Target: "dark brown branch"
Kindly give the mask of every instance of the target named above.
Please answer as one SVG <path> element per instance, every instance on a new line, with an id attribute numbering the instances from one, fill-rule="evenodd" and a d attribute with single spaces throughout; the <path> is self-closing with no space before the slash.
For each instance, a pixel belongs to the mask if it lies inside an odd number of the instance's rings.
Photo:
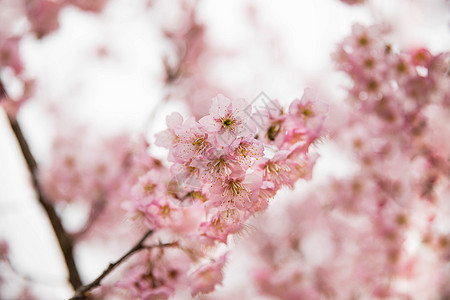
<path id="1" fill-rule="evenodd" d="M 89 291 L 96 287 L 100 286 L 102 280 L 110 273 L 119 265 L 129 257 L 135 253 L 141 250 L 146 249 L 151 249 L 157 247 L 168 247 L 176 245 L 173 243 L 159 244 L 148 246 L 144 245 L 144 241 L 154 232 L 150 229 L 137 243 L 137 244 L 133 247 L 125 254 L 114 263 L 110 263 L 106 270 L 98 277 L 95 280 L 88 284 L 79 288 L 74 295 L 70 300 L 79 300 L 86 299 L 89 295 Z"/>
<path id="2" fill-rule="evenodd" d="M 38 182 L 37 175 L 37 163 L 32 154 L 19 124 L 16 119 L 8 114 L 8 119 L 12 130 L 19 144 L 22 153 L 32 178 L 32 183 L 38 197 L 39 202 L 44 209 L 49 219 L 58 241 L 60 247 L 63 253 L 64 258 L 69 274 L 69 282 L 75 290 L 82 285 L 81 279 L 74 260 L 73 253 L 73 246 L 72 241 L 63 227 L 61 220 L 53 207 L 43 194 Z M 2 82 L 0 81 L 0 98 L 8 98 L 8 96 Z"/>

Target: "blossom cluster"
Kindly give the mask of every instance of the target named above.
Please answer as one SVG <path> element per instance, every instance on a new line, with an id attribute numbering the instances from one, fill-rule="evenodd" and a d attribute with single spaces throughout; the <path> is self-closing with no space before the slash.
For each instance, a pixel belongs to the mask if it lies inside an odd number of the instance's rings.
<path id="1" fill-rule="evenodd" d="M 351 35 L 340 44 L 334 56 L 338 67 L 349 75 L 353 83 L 348 91 L 347 102 L 338 104 L 330 115 L 329 131 L 340 152 L 347 154 L 355 171 L 343 178 L 334 178 L 312 187 L 283 211 L 285 222 L 274 228 L 263 228 L 254 237 L 251 244 L 259 260 L 254 272 L 254 278 L 262 293 L 282 299 L 347 299 L 356 297 L 363 299 L 444 299 L 449 296 L 448 286 L 449 236 L 448 215 L 450 211 L 448 196 L 450 189 L 450 142 L 442 137 L 448 135 L 448 121 L 450 117 L 450 87 L 448 73 L 449 53 L 434 54 L 424 48 L 401 52 L 396 51 L 394 46 L 386 42 L 389 32 L 385 26 L 365 27 L 356 23 Z"/>
<path id="2" fill-rule="evenodd" d="M 136 188 L 138 192 L 137 203 L 144 206 L 143 211 L 146 218 L 153 221 L 156 228 L 178 207 L 155 210 L 153 206 L 164 206 L 161 202 L 171 206 L 171 197 L 178 201 L 181 207 L 188 207 L 199 200 L 207 210 L 210 217 L 207 221 L 201 223 L 199 229 L 202 234 L 214 240 L 226 242 L 228 234 L 236 232 L 244 221 L 256 212 L 266 209 L 269 201 L 282 186 L 292 187 L 298 179 L 310 176 L 315 157 L 308 153 L 309 147 L 321 134 L 326 108 L 315 99 L 308 89 L 301 100 L 294 101 L 286 114 L 276 100 L 262 110 L 252 112 L 252 105 L 241 99 L 232 101 L 221 94 L 213 99 L 210 114 L 197 121 L 192 117 L 184 121 L 180 114 L 174 113 L 166 118 L 168 129 L 157 135 L 156 144 L 169 149 L 168 160 L 173 163 L 170 169 L 175 182 L 167 189 L 157 174 L 150 174 L 141 178 L 141 182 Z M 273 157 L 265 156 L 265 148 L 272 147 Z"/>
<path id="3" fill-rule="evenodd" d="M 270 200 L 282 186 L 293 187 L 297 180 L 310 178 L 316 157 L 309 147 L 321 136 L 327 108 L 325 104 L 318 101 L 310 90 L 306 90 L 302 98 L 292 102 L 287 112 L 275 101 L 269 100 L 262 110 L 253 111 L 252 105 L 243 99 L 231 100 L 220 94 L 214 98 L 208 115 L 197 121 L 192 117 L 185 120 L 179 113 L 173 113 L 167 117 L 167 130 L 156 135 L 156 144 L 169 149 L 168 160 L 172 163 L 170 170 L 154 169 L 139 178 L 132 191 L 133 199 L 123 204 L 135 220 L 140 219 L 162 241 L 176 241 L 178 247 L 183 250 L 171 258 L 180 267 L 184 264 L 187 271 L 210 255 L 204 248 L 214 249 L 218 245 L 227 242 L 229 236 L 242 230 L 247 219 L 256 213 L 266 209 Z M 163 250 L 153 249 L 158 255 L 150 261 L 150 266 L 144 267 L 141 259 L 119 285 L 131 287 L 134 297 L 166 291 L 167 295 L 174 293 L 176 283 L 165 276 L 162 284 L 153 277 L 161 272 L 156 261 L 160 259 L 167 260 Z M 212 291 L 221 278 L 213 274 L 220 274 L 225 261 L 225 255 L 205 266 L 201 266 L 187 278 L 177 277 L 176 284 L 190 283 L 192 294 Z M 161 267 L 168 268 L 164 262 Z M 192 255 L 186 257 L 186 251 Z"/>
<path id="4" fill-rule="evenodd" d="M 390 190 L 389 194 L 402 203 L 409 202 L 411 197 L 406 191 L 417 191 L 418 194 L 433 200 L 433 186 L 439 177 L 447 178 L 449 173 L 448 155 L 450 151 L 449 144 L 438 136 L 448 130 L 445 120 L 449 120 L 450 90 L 448 73 L 450 54 L 444 53 L 433 55 L 425 47 L 398 53 L 393 46 L 385 41 L 389 30 L 384 26 L 372 26 L 367 28 L 357 24 L 353 27 L 352 34 L 339 45 L 335 57 L 339 69 L 345 71 L 354 82 L 348 92 L 352 110 L 358 113 L 348 113 L 334 129 L 337 142 L 353 153 L 370 176 L 381 185 Z M 413 166 L 417 168 L 418 176 L 422 183 L 413 188 L 408 187 L 408 182 L 404 175 Z M 392 170 L 391 174 L 385 173 L 387 169 Z M 402 190 L 399 194 L 394 190 Z"/>

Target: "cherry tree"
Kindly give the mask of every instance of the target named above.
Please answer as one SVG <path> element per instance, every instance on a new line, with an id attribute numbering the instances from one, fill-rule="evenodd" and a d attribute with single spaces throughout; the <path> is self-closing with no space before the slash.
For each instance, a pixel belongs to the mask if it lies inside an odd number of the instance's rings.
<path id="1" fill-rule="evenodd" d="M 0 297 L 7 299 L 48 299 L 55 296 L 38 286 L 62 284 L 64 298 L 79 299 L 446 299 L 450 297 L 450 226 L 448 222 L 450 183 L 450 105 L 449 54 L 440 38 L 436 47 L 431 40 L 406 39 L 403 23 L 384 14 L 378 1 L 330 1 L 326 4 L 304 4 L 314 11 L 324 11 L 327 4 L 350 16 L 363 12 L 371 21 L 350 20 L 342 30 L 343 36 L 331 43 L 328 65 L 313 75 L 295 68 L 294 55 L 283 57 L 283 34 L 264 26 L 264 5 L 247 2 L 239 5 L 248 32 L 255 37 L 254 46 L 226 48 L 211 28 L 231 21 L 212 22 L 208 17 L 208 3 L 195 1 L 141 1 L 134 5 L 121 1 L 44 0 L 0 1 L 0 101 L 7 126 L 27 171 L 20 179 L 33 190 L 29 198 L 38 203 L 52 228 L 67 276 L 56 282 L 44 276 L 30 276 L 15 258 L 16 247 L 6 237 L 0 240 Z M 155 97 L 131 115 L 140 121 L 140 129 L 108 131 L 77 118 L 78 98 L 82 98 L 83 81 L 64 72 L 64 81 L 70 81 L 57 95 L 67 97 L 64 101 L 51 101 L 51 91 L 57 91 L 58 85 L 33 69 L 33 56 L 26 49 L 39 49 L 40 45 L 63 44 L 70 36 L 70 19 L 104 28 L 93 34 L 94 47 L 73 52 L 95 65 L 125 74 L 129 64 L 136 63 L 139 77 L 148 76 L 151 91 L 120 95 L 123 114 L 132 104 L 130 97 Z M 32 143 L 40 136 L 28 134 L 26 128 L 30 111 L 44 116 L 50 133 L 43 152 Z M 261 76 L 258 68 L 242 71 L 247 78 L 236 84 L 240 70 L 221 73 L 225 65 L 245 64 L 241 57 L 253 58 L 260 55 L 274 74 Z M 426 7 L 435 12 L 445 6 L 445 1 L 418 1 L 410 8 L 419 14 Z M 272 98 L 265 88 L 277 74 L 282 88 L 267 88 L 272 92 L 292 87 L 293 93 Z M 112 109 L 107 97 L 98 112 L 93 98 L 86 107 L 98 123 L 105 108 Z M 127 28 L 124 9 L 132 5 L 139 25 Z M 111 44 L 100 36 L 118 32 L 130 44 Z M 95 248 L 109 261 L 88 272 L 86 266 L 96 260 Z M 107 84 L 97 96 L 117 88 Z M 139 42 L 145 34 L 155 39 L 149 43 Z M 117 82 L 126 86 L 126 75 Z M 119 119 L 115 115 L 107 127 Z M 88 68 L 89 75 L 97 70 Z"/>

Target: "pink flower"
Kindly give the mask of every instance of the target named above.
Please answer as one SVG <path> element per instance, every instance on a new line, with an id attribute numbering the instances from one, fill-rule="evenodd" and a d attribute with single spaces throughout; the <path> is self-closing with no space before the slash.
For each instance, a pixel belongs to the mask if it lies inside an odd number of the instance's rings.
<path id="1" fill-rule="evenodd" d="M 417 66 L 427 66 L 431 60 L 432 59 L 432 55 L 429 50 L 428 50 L 425 48 L 420 48 L 415 50 L 411 53 L 412 59 L 412 63 Z"/>
<path id="2" fill-rule="evenodd" d="M 328 106 L 324 103 L 319 101 L 317 96 L 313 90 L 309 89 L 305 89 L 303 96 L 300 100 L 295 100 L 290 104 L 289 109 L 289 116 L 297 121 L 302 125 L 308 128 L 313 129 L 321 125 L 325 118 L 328 110 Z"/>
<path id="3" fill-rule="evenodd" d="M 264 156 L 264 145 L 259 141 L 251 137 L 245 138 L 241 137 L 235 140 L 228 148 L 228 152 L 231 157 L 239 163 L 244 170 L 250 168 L 254 161 L 260 157 Z"/>
<path id="4" fill-rule="evenodd" d="M 202 159 L 206 153 L 212 146 L 207 133 L 201 125 L 196 122 L 191 118 L 186 121 L 183 125 L 183 127 L 176 131 L 178 138 L 178 142 L 175 149 L 173 151 L 173 156 L 177 158 L 181 162 L 186 162 L 191 161 L 195 159 Z"/>
<path id="5" fill-rule="evenodd" d="M 137 265 L 132 269 L 125 274 L 124 278 L 117 282 L 117 286 L 126 289 L 133 298 L 145 300 L 155 300 L 168 299 L 174 292 L 173 288 L 163 285 L 153 286 L 156 285 L 155 280 L 152 273 L 152 270 L 148 270 L 148 268 L 143 265 Z"/>
<path id="6" fill-rule="evenodd" d="M 243 213 L 236 209 L 227 209 L 229 210 L 220 211 L 209 220 L 209 221 L 201 223 L 200 228 L 200 232 L 205 236 L 213 240 L 217 240 L 221 242 L 226 244 L 228 235 L 234 233 L 238 231 L 242 228 L 242 224 L 244 220 Z"/>
<path id="7" fill-rule="evenodd" d="M 146 221 L 150 228 L 169 228 L 178 222 L 182 216 L 181 208 L 175 205 L 168 199 L 164 197 L 164 198 L 153 199 L 146 207 L 144 212 Z"/>
<path id="8" fill-rule="evenodd" d="M 278 151 L 272 159 L 266 158 L 262 158 L 257 164 L 258 169 L 262 171 L 263 175 L 263 180 L 273 183 L 276 189 L 282 188 L 281 186 L 285 185 L 293 189 L 293 187 L 298 178 L 297 171 L 300 164 L 288 156 L 292 153 L 290 151 L 282 150 Z"/>
<path id="9" fill-rule="evenodd" d="M 133 187 L 132 192 L 135 197 L 142 199 L 149 197 L 160 197 L 164 195 L 166 191 L 166 188 L 164 184 L 164 178 L 162 174 L 157 170 L 151 170 L 142 176 L 138 178 L 138 183 Z"/>
<path id="10" fill-rule="evenodd" d="M 197 191 L 202 188 L 202 184 L 200 181 L 200 168 L 192 166 L 195 164 L 182 164 L 176 163 L 170 167 L 170 173 L 174 176 L 169 184 L 170 186 L 169 191 L 178 194 L 185 194 L 191 191 Z"/>
<path id="11" fill-rule="evenodd" d="M 255 131 L 255 126 L 250 119 L 251 107 L 245 100 L 241 99 L 232 101 L 224 96 L 220 94 L 212 100 L 212 104 L 208 115 L 200 119 L 199 123 L 203 125 L 208 132 L 217 134 L 216 141 L 219 146 L 229 146 L 238 136 L 245 137 L 252 135 Z"/>
<path id="12" fill-rule="evenodd" d="M 211 199 L 215 205 L 218 205 L 220 210 L 236 209 L 242 210 L 246 210 L 253 206 L 254 201 L 258 194 L 258 191 L 262 183 L 261 178 L 257 173 L 247 175 L 241 171 L 235 171 L 223 182 L 218 181 L 213 184 L 210 189 L 211 195 Z"/>
<path id="13" fill-rule="evenodd" d="M 202 182 L 216 182 L 219 180 L 224 180 L 231 174 L 234 169 L 240 169 L 238 163 L 231 159 L 224 150 L 212 148 L 206 153 L 206 159 L 194 161 L 189 165 L 200 169 L 200 178 Z"/>
<path id="14" fill-rule="evenodd" d="M 180 113 L 175 112 L 170 115 L 166 117 L 166 124 L 168 129 L 156 134 L 156 138 L 155 145 L 170 149 L 176 145 L 179 141 L 178 135 L 176 131 L 181 128 L 183 122 L 183 118 Z"/>
<path id="15" fill-rule="evenodd" d="M 173 223 L 169 226 L 172 231 L 178 234 L 183 235 L 190 235 L 195 232 L 199 228 L 200 224 L 204 218 L 205 212 L 205 207 L 200 203 L 195 203 L 186 207 L 182 207 L 180 210 L 181 214 L 178 214 L 179 217 L 173 219 Z"/>
<path id="16" fill-rule="evenodd" d="M 202 266 L 195 271 L 190 275 L 191 281 L 191 295 L 195 296 L 200 293 L 208 293 L 212 292 L 217 284 L 221 284 L 223 279 L 223 268 L 226 262 L 227 256 L 227 252 L 215 261 L 211 263 Z"/>

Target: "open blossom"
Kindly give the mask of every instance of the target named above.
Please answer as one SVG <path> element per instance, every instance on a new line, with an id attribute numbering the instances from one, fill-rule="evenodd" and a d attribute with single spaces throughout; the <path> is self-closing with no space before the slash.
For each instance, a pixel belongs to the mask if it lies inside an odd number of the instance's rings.
<path id="1" fill-rule="evenodd" d="M 273 183 L 277 189 L 284 185 L 293 188 L 296 181 L 300 178 L 311 178 L 312 169 L 315 163 L 315 159 L 314 156 L 310 158 L 308 156 L 300 157 L 296 157 L 296 151 L 279 150 L 272 159 L 264 158 L 258 161 L 257 168 L 263 173 L 263 180 Z"/>
<path id="2" fill-rule="evenodd" d="M 260 157 L 264 156 L 264 146 L 262 142 L 256 140 L 252 137 L 245 138 L 241 137 L 235 140 L 228 148 L 229 155 L 241 165 L 242 169 L 246 170 L 251 167 L 254 162 Z"/>
<path id="3" fill-rule="evenodd" d="M 191 295 L 194 296 L 200 293 L 208 293 L 214 291 L 216 285 L 221 283 L 223 279 L 223 268 L 226 262 L 227 254 L 225 254 L 216 260 L 210 263 L 202 266 L 196 270 L 190 275 L 191 285 Z"/>
<path id="4" fill-rule="evenodd" d="M 196 122 L 191 118 L 186 121 L 183 125 L 183 128 L 178 131 L 178 142 L 174 150 L 174 156 L 182 162 L 187 162 L 191 161 L 196 158 L 201 159 L 205 156 L 207 151 L 211 148 L 213 141 L 210 140 L 208 134 L 201 125 Z"/>
<path id="5" fill-rule="evenodd" d="M 192 163 L 193 166 L 200 168 L 200 179 L 204 182 L 210 182 L 214 183 L 218 182 L 218 180 L 222 181 L 229 177 L 234 169 L 238 168 L 238 163 L 228 156 L 226 152 L 222 149 L 217 149 L 213 148 L 208 151 L 207 155 L 207 159 L 199 161 Z"/>
<path id="6" fill-rule="evenodd" d="M 181 208 L 171 203 L 170 199 L 164 198 L 158 198 L 160 199 L 155 199 L 146 207 L 145 214 L 146 219 L 149 224 L 154 224 L 158 228 L 171 227 L 173 223 L 180 219 L 181 212 Z"/>
<path id="7" fill-rule="evenodd" d="M 134 186 L 132 191 L 134 196 L 142 199 L 156 197 L 160 197 L 164 195 L 166 191 L 165 185 L 163 184 L 164 180 L 164 175 L 157 170 L 151 170 L 139 178 L 138 183 Z"/>
<path id="8" fill-rule="evenodd" d="M 320 101 L 315 93 L 310 89 L 305 89 L 304 93 L 301 99 L 294 100 L 289 107 L 289 117 L 293 118 L 304 126 L 310 129 L 314 130 L 317 126 L 321 126 L 328 110 L 328 106 L 324 103 Z"/>
<path id="9" fill-rule="evenodd" d="M 256 174 L 247 175 L 239 170 L 230 174 L 229 178 L 222 182 L 216 182 L 211 188 L 211 198 L 214 202 L 214 204 L 219 206 L 221 210 L 236 209 L 245 210 L 250 208 L 253 205 L 254 199 L 257 195 L 258 190 L 261 185 L 261 177 Z"/>
<path id="10" fill-rule="evenodd" d="M 180 129 L 183 123 L 183 117 L 178 112 L 174 112 L 166 117 L 166 124 L 168 129 L 156 134 L 156 139 L 155 144 L 162 147 L 169 149 L 173 147 L 178 143 L 179 139 L 177 132 L 178 129 Z"/>
<path id="11" fill-rule="evenodd" d="M 124 278 L 119 281 L 116 285 L 120 287 L 126 288 L 131 297 L 138 299 L 144 299 L 148 300 L 153 299 L 168 299 L 173 292 L 174 291 L 165 286 L 155 287 L 152 283 L 150 274 L 145 266 L 136 266 L 125 274 Z"/>
<path id="12" fill-rule="evenodd" d="M 246 137 L 253 134 L 255 131 L 255 126 L 250 118 L 251 108 L 247 102 L 243 99 L 233 100 L 233 101 L 220 94 L 214 98 L 208 115 L 200 119 L 199 123 L 203 125 L 208 132 L 217 134 L 216 142 L 221 146 L 227 146 L 238 136 Z"/>
<path id="13" fill-rule="evenodd" d="M 157 249 L 146 250 L 146 253 L 140 257 L 138 261 L 134 263 L 125 274 L 124 278 L 117 282 L 117 287 L 126 289 L 129 295 L 135 299 L 152 300 L 169 299 L 173 294 L 178 286 L 183 286 L 187 283 L 188 279 L 186 275 L 190 268 L 191 260 L 189 256 L 183 252 L 170 249 L 166 251 L 162 252 L 163 250 Z"/>
<path id="14" fill-rule="evenodd" d="M 206 222 L 202 222 L 199 227 L 201 234 L 213 240 L 216 240 L 226 244 L 228 236 L 242 229 L 243 225 L 243 221 L 245 220 L 244 215 L 241 210 L 233 209 L 228 209 L 219 211 Z"/>

